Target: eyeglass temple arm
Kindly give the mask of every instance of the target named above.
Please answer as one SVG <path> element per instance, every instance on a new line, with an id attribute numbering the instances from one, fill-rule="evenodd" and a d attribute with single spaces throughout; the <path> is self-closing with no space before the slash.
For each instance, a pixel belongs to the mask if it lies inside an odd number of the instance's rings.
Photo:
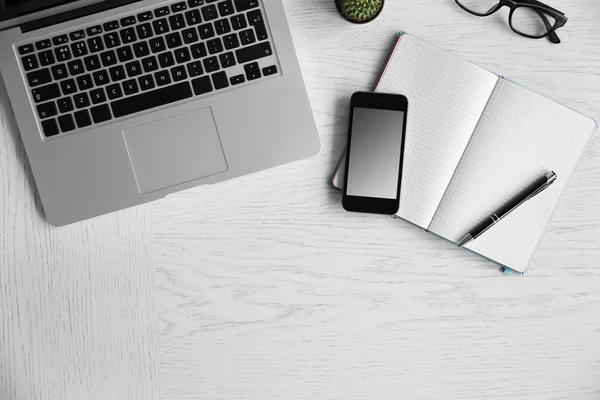
<path id="1" fill-rule="evenodd" d="M 560 11 L 549 6 L 548 5 L 536 0 L 519 0 L 520 2 L 535 5 L 540 6 L 546 8 L 564 16 L 564 15 L 565 14 Z"/>
<path id="2" fill-rule="evenodd" d="M 534 9 L 540 17 L 545 25 L 546 29 L 550 32 L 548 38 L 552 43 L 556 44 L 560 44 L 561 40 L 553 29 L 553 25 L 549 22 L 547 17 L 546 17 L 545 13 L 538 9 Z M 563 13 L 548 6 L 547 5 L 536 0 L 520 0 L 521 2 L 529 4 L 541 6 L 547 8 L 560 14 L 564 15 Z"/>

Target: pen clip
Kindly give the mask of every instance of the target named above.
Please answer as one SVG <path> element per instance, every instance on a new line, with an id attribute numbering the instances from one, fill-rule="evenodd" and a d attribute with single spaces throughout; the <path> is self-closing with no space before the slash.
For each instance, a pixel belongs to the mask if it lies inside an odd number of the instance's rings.
<path id="1" fill-rule="evenodd" d="M 553 171 L 547 174 L 547 182 L 531 194 L 525 201 L 528 201 L 542 192 L 548 188 L 556 181 L 557 177 L 557 176 Z"/>

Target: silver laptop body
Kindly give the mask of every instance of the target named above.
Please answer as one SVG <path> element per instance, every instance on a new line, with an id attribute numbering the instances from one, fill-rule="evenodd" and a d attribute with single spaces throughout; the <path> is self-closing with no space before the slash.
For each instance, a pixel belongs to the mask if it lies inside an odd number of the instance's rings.
<path id="1" fill-rule="evenodd" d="M 215 183 L 311 156 L 319 151 L 320 143 L 281 1 L 277 0 L 95 1 L 80 0 L 0 22 L 0 70 L 48 221 L 53 225 L 60 226 L 161 198 L 170 193 L 201 185 Z"/>

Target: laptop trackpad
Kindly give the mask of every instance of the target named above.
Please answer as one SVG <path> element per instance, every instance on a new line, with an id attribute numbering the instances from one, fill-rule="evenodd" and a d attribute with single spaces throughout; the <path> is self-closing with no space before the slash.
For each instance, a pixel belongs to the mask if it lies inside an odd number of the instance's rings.
<path id="1" fill-rule="evenodd" d="M 224 172 L 228 169 L 211 108 L 207 107 L 202 109 L 196 110 L 136 127 L 123 131 L 123 135 L 140 193 L 147 193 Z"/>

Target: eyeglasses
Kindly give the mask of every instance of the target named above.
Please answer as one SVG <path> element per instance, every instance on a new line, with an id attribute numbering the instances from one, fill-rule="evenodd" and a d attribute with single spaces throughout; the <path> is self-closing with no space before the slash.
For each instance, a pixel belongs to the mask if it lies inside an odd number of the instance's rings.
<path id="1" fill-rule="evenodd" d="M 563 13 L 536 0 L 455 0 L 458 5 L 466 11 L 477 16 L 483 17 L 491 15 L 504 6 L 510 7 L 509 23 L 512 30 L 517 33 L 525 37 L 536 39 L 548 37 L 551 42 L 557 44 L 561 42 L 555 31 L 559 28 L 565 25 L 568 19 Z"/>

